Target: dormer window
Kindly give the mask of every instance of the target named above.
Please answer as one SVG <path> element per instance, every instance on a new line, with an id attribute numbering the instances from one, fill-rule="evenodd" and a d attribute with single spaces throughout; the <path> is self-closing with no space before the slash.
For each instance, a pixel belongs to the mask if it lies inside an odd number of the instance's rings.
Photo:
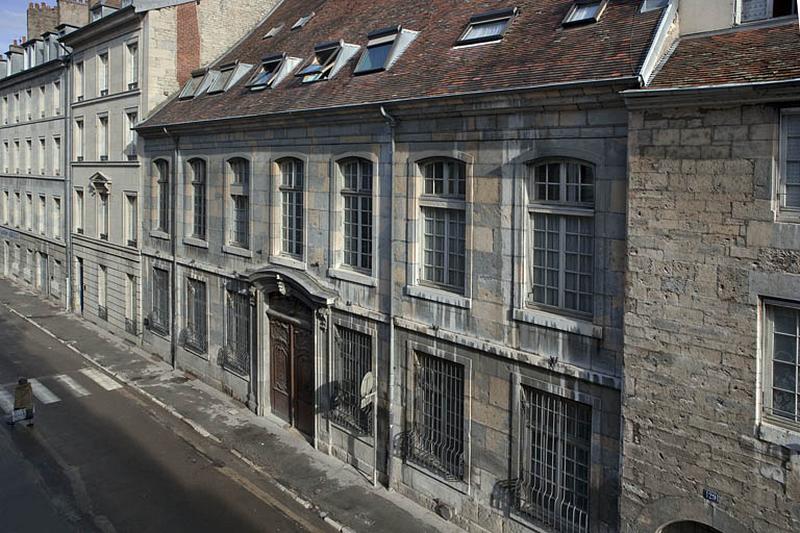
<path id="1" fill-rule="evenodd" d="M 238 82 L 251 67 L 252 65 L 232 63 L 230 64 L 224 65 L 219 68 L 219 73 L 211 84 L 207 90 L 208 94 L 212 94 L 226 91 L 232 86 Z"/>
<path id="2" fill-rule="evenodd" d="M 272 28 L 265 34 L 263 38 L 266 39 L 274 37 L 280 32 L 284 25 L 282 24 L 279 25 Z"/>
<path id="3" fill-rule="evenodd" d="M 268 56 L 262 59 L 262 63 L 248 84 L 251 90 L 260 90 L 269 87 L 274 87 L 290 72 L 301 62 L 301 59 L 286 56 L 285 54 L 277 54 L 279 55 Z"/>
<path id="4" fill-rule="evenodd" d="M 192 73 L 192 77 L 186 83 L 181 93 L 180 94 L 179 98 L 184 99 L 193 98 L 203 81 L 205 75 L 205 71 L 196 71 Z"/>
<path id="5" fill-rule="evenodd" d="M 607 0 L 576 0 L 570 9 L 562 23 L 563 27 L 595 23 L 598 21 L 604 9 Z"/>
<path id="6" fill-rule="evenodd" d="M 502 39 L 505 32 L 512 18 L 516 15 L 517 8 L 511 8 L 509 9 L 495 10 L 471 17 L 468 26 L 457 42 L 457 45 L 473 44 L 498 41 Z"/>
<path id="7" fill-rule="evenodd" d="M 339 42 L 328 42 L 318 45 L 314 49 L 314 57 L 308 65 L 296 75 L 301 77 L 303 83 L 310 83 L 325 80 L 332 78 L 357 51 L 361 47 L 337 41 Z"/>
<path id="8" fill-rule="evenodd" d="M 316 14 L 313 12 L 303 17 L 299 18 L 291 28 L 291 30 L 295 30 L 304 27 L 315 15 Z"/>
<path id="9" fill-rule="evenodd" d="M 389 69 L 417 36 L 418 32 L 403 29 L 398 26 L 375 31 L 368 34 L 368 43 L 366 49 L 362 54 L 355 69 L 354 74 L 363 74 L 381 71 Z"/>
<path id="10" fill-rule="evenodd" d="M 741 22 L 746 22 L 786 16 L 796 15 L 798 6 L 796 0 L 741 0 L 740 4 L 741 8 L 740 18 Z"/>

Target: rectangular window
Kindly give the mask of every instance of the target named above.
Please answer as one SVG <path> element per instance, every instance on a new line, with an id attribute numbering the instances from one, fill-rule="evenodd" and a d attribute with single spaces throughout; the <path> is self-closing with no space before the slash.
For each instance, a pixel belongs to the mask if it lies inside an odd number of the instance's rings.
<path id="1" fill-rule="evenodd" d="M 9 191 L 3 191 L 2 198 L 2 219 L 4 224 L 9 224 Z"/>
<path id="2" fill-rule="evenodd" d="M 126 274 L 125 299 L 125 324 L 126 332 L 132 335 L 138 335 L 138 318 L 137 314 L 138 304 L 138 280 L 133 274 Z"/>
<path id="3" fill-rule="evenodd" d="M 170 317 L 170 306 L 169 299 L 170 295 L 169 288 L 169 271 L 155 267 L 153 269 L 152 302 L 152 313 L 150 319 L 150 328 L 157 333 L 164 335 L 168 335 L 170 331 L 170 327 L 169 323 Z"/>
<path id="4" fill-rule="evenodd" d="M 46 233 L 46 223 L 47 219 L 46 212 L 46 195 L 39 195 L 38 199 L 37 212 L 37 229 L 40 234 L 45 235 Z"/>
<path id="5" fill-rule="evenodd" d="M 571 7 L 562 23 L 563 26 L 568 26 L 594 23 L 598 21 L 602 13 L 605 6 L 606 0 L 575 0 L 575 2 Z"/>
<path id="6" fill-rule="evenodd" d="M 25 156 L 24 167 L 28 175 L 32 175 L 32 162 L 33 144 L 31 139 L 26 139 L 25 144 Z"/>
<path id="7" fill-rule="evenodd" d="M 206 283 L 198 280 L 187 278 L 186 321 L 186 329 L 184 345 L 188 348 L 196 352 L 203 353 L 207 352 L 207 300 Z"/>
<path id="8" fill-rule="evenodd" d="M 84 191 L 81 189 L 75 189 L 75 193 L 74 200 L 75 198 L 74 211 L 74 228 L 77 234 L 84 234 Z"/>
<path id="9" fill-rule="evenodd" d="M 40 175 L 45 175 L 46 155 L 46 142 L 45 138 L 39 138 L 39 148 L 37 160 Z"/>
<path id="10" fill-rule="evenodd" d="M 229 161 L 230 177 L 229 191 L 230 195 L 230 206 L 232 217 L 230 228 L 229 241 L 232 245 L 242 248 L 249 248 L 249 175 L 250 171 L 249 162 L 244 159 L 238 158 Z"/>
<path id="11" fill-rule="evenodd" d="M 191 78 L 187 81 L 179 96 L 179 98 L 183 99 L 192 98 L 197 94 L 198 94 L 198 90 L 203 82 L 205 76 L 205 72 L 200 72 L 196 73 L 193 73 Z"/>
<path id="12" fill-rule="evenodd" d="M 159 160 L 154 163 L 156 174 L 156 183 L 158 195 L 157 229 L 165 233 L 169 233 L 170 213 L 170 201 L 171 197 L 169 187 L 169 164 L 164 160 Z"/>
<path id="13" fill-rule="evenodd" d="M 138 43 L 129 43 L 127 47 L 128 79 L 128 90 L 133 90 L 138 88 L 139 74 L 139 60 Z"/>
<path id="14" fill-rule="evenodd" d="M 105 266 L 99 265 L 98 268 L 98 277 L 97 281 L 98 285 L 98 317 L 103 320 L 108 320 L 107 301 L 107 271 Z"/>
<path id="15" fill-rule="evenodd" d="M 75 85 L 74 89 L 75 93 L 76 101 L 80 102 L 84 100 L 85 89 L 84 78 L 84 64 L 82 61 L 75 63 L 75 77 L 74 81 Z"/>
<path id="16" fill-rule="evenodd" d="M 302 83 L 309 83 L 329 79 L 332 74 L 333 68 L 342 50 L 342 46 L 338 41 L 317 46 L 314 50 L 314 56 L 310 63 L 297 74 L 302 79 Z"/>
<path id="17" fill-rule="evenodd" d="M 538 525 L 553 531 L 568 531 L 578 533 L 587 533 L 589 529 L 589 496 L 591 461 L 591 438 L 592 430 L 590 406 L 528 387 L 522 387 L 520 401 L 519 466 L 515 504 L 516 510 Z"/>
<path id="18" fill-rule="evenodd" d="M 56 80 L 53 84 L 53 90 L 52 97 L 53 101 L 52 103 L 53 115 L 59 115 L 61 111 L 60 105 L 61 101 L 61 85 L 60 81 Z"/>
<path id="19" fill-rule="evenodd" d="M 400 30 L 399 26 L 371 32 L 368 36 L 368 43 L 358 62 L 354 72 L 356 74 L 363 74 L 385 70 L 387 68 L 390 56 Z"/>
<path id="20" fill-rule="evenodd" d="M 20 143 L 17 139 L 14 142 L 14 152 L 13 157 L 14 161 L 15 173 L 18 174 L 20 173 L 21 154 L 20 151 Z"/>
<path id="21" fill-rule="evenodd" d="M 274 86 L 278 80 L 278 74 L 281 70 L 281 67 L 286 59 L 284 55 L 277 55 L 264 58 L 260 66 L 248 84 L 251 90 L 256 90 Z"/>
<path id="22" fill-rule="evenodd" d="M 583 163 L 572 161 L 551 161 L 535 164 L 529 183 L 529 266 L 530 303 L 557 307 L 587 314 L 593 313 L 594 224 L 594 167 Z"/>
<path id="23" fill-rule="evenodd" d="M 31 193 L 26 193 L 25 214 L 25 228 L 29 231 L 33 231 L 33 198 Z"/>
<path id="24" fill-rule="evenodd" d="M 108 126 L 108 115 L 103 116 L 99 116 L 97 122 L 97 141 L 98 157 L 100 161 L 108 161 L 109 136 L 108 138 L 109 131 Z"/>
<path id="25" fill-rule="evenodd" d="M 741 0 L 741 5 L 740 18 L 741 22 L 746 22 L 793 15 L 797 14 L 797 4 L 796 0 Z"/>
<path id="26" fill-rule="evenodd" d="M 46 91 L 45 86 L 40 86 L 39 91 L 39 99 L 38 103 L 40 118 L 44 118 L 46 115 Z"/>
<path id="27" fill-rule="evenodd" d="M 97 197 L 98 199 L 98 237 L 102 240 L 109 240 L 109 195 L 106 193 L 98 193 Z"/>
<path id="28" fill-rule="evenodd" d="M 125 158 L 129 161 L 135 161 L 137 158 L 136 143 L 137 145 L 137 134 L 134 129 L 137 123 L 138 118 L 138 114 L 136 111 L 126 112 L 125 148 L 124 152 Z"/>
<path id="29" fill-rule="evenodd" d="M 226 342 L 224 362 L 225 367 L 241 375 L 250 375 L 250 296 L 248 290 L 243 287 L 238 289 L 226 289 Z"/>
<path id="30" fill-rule="evenodd" d="M 125 193 L 125 211 L 124 215 L 125 233 L 126 242 L 128 246 L 136 247 L 138 243 L 138 208 L 137 195 L 134 193 Z"/>
<path id="31" fill-rule="evenodd" d="M 800 215 L 800 111 L 785 111 L 781 117 L 781 153 L 779 195 L 780 206 L 789 211 L 795 211 Z"/>
<path id="32" fill-rule="evenodd" d="M 335 330 L 335 347 L 334 358 L 331 420 L 357 434 L 372 435 L 373 417 L 373 403 L 362 404 L 362 384 L 366 375 L 372 373 L 372 336 L 350 329 L 337 326 Z"/>
<path id="33" fill-rule="evenodd" d="M 32 111 L 31 113 L 33 97 L 32 93 L 32 89 L 28 89 L 25 91 L 24 108 L 24 115 L 27 121 L 32 119 Z"/>
<path id="34" fill-rule="evenodd" d="M 98 88 L 100 96 L 104 96 L 108 95 L 109 69 L 109 56 L 107 51 L 98 55 Z"/>
<path id="35" fill-rule="evenodd" d="M 340 163 L 344 179 L 342 194 L 344 205 L 344 264 L 355 269 L 371 272 L 372 266 L 372 189 L 373 185 L 372 166 L 371 161 L 360 159 L 352 159 Z"/>
<path id="36" fill-rule="evenodd" d="M 410 459 L 448 480 L 460 481 L 465 479 L 465 444 L 464 365 L 423 353 L 417 352 L 415 356 L 414 369 L 414 394 L 413 419 L 409 449 Z"/>
<path id="37" fill-rule="evenodd" d="M 459 39 L 457 45 L 473 44 L 498 41 L 502 39 L 505 32 L 512 18 L 516 13 L 516 9 L 502 9 L 492 11 L 471 17 L 469 24 Z"/>
<path id="38" fill-rule="evenodd" d="M 61 226 L 62 221 L 61 202 L 61 198 L 57 197 L 53 197 L 52 224 L 52 234 L 55 239 L 61 239 L 62 235 Z"/>
<path id="39" fill-rule="evenodd" d="M 192 237 L 205 241 L 207 232 L 206 225 L 206 166 L 205 161 L 198 159 L 194 159 L 189 162 L 191 177 L 192 205 Z"/>
<path id="40" fill-rule="evenodd" d="M 61 150 L 61 141 L 60 137 L 53 137 L 53 159 L 52 164 L 53 172 L 54 176 L 60 176 Z"/>
<path id="41" fill-rule="evenodd" d="M 800 305 L 793 303 L 768 302 L 765 306 L 764 349 L 765 357 L 764 402 L 765 413 L 775 421 L 787 424 L 793 429 L 800 430 L 800 388 L 798 384 L 798 373 L 800 369 Z"/>
<path id="42" fill-rule="evenodd" d="M 9 107 L 8 96 L 3 96 L 2 101 L 2 117 L 3 123 L 4 125 L 9 123 Z"/>
<path id="43" fill-rule="evenodd" d="M 3 163 L 4 173 L 8 173 L 11 166 L 10 160 L 11 156 L 9 146 L 9 142 L 4 140 L 3 147 Z"/>
<path id="44" fill-rule="evenodd" d="M 288 159 L 280 162 L 281 176 L 281 183 L 280 187 L 282 207 L 282 253 L 301 260 L 303 256 L 304 230 L 304 200 L 303 195 L 304 181 L 303 162 L 293 159 Z"/>
<path id="45" fill-rule="evenodd" d="M 19 228 L 22 224 L 21 215 L 22 210 L 21 195 L 19 192 L 15 192 L 14 213 L 14 225 Z"/>
<path id="46" fill-rule="evenodd" d="M 423 248 L 423 261 L 422 280 L 446 288 L 460 291 L 464 289 L 465 275 L 465 220 L 463 211 L 443 208 L 423 207 L 422 212 L 424 231 Z"/>
<path id="47" fill-rule="evenodd" d="M 75 134 L 74 143 L 75 157 L 78 162 L 84 161 L 84 120 L 81 118 L 75 120 Z"/>
<path id="48" fill-rule="evenodd" d="M 21 106 L 20 93 L 18 92 L 14 94 L 14 101 L 13 108 L 14 106 L 15 123 L 19 123 L 20 121 Z"/>

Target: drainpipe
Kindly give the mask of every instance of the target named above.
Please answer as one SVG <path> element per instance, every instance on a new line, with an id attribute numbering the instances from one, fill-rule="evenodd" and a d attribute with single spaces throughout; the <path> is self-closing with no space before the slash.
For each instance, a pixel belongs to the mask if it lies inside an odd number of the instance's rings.
<path id="1" fill-rule="evenodd" d="M 395 281 L 393 275 L 394 270 L 391 266 L 391 259 L 395 243 L 394 186 L 393 188 L 396 141 L 396 127 L 397 121 L 386 110 L 382 105 L 379 110 L 389 128 L 389 164 L 390 202 L 389 206 L 390 236 L 390 277 L 389 330 L 389 357 L 388 380 L 388 405 L 389 423 L 387 445 L 387 484 L 389 490 L 393 490 L 394 472 L 394 447 L 395 429 L 394 418 L 395 374 L 395 326 L 394 322 L 395 312 Z M 377 412 L 377 395 L 375 408 Z"/>
<path id="2" fill-rule="evenodd" d="M 171 139 L 173 143 L 172 166 L 170 174 L 170 241 L 171 263 L 171 288 L 170 295 L 171 299 L 170 306 L 171 311 L 170 342 L 170 362 L 173 369 L 176 369 L 176 362 L 178 342 L 177 327 L 178 326 L 176 305 L 177 303 L 177 263 L 176 259 L 177 247 L 177 220 L 178 216 L 177 201 L 177 185 L 180 150 L 179 146 L 180 136 L 169 133 L 165 126 L 162 131 Z"/>
<path id="3" fill-rule="evenodd" d="M 62 139 L 61 167 L 64 174 L 64 193 L 62 205 L 64 214 L 64 225 L 62 229 L 65 245 L 65 309 L 69 311 L 74 311 L 73 292 L 73 263 L 74 257 L 72 239 L 73 216 L 72 191 L 72 169 L 71 165 L 72 143 L 72 127 L 71 90 L 72 86 L 71 69 L 71 54 L 64 60 L 65 74 L 62 80 L 62 97 L 61 108 L 64 115 L 64 128 Z"/>

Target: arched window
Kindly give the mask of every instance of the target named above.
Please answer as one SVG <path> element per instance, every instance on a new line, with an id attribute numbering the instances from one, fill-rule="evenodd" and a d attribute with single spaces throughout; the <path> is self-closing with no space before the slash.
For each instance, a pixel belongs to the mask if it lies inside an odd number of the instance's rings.
<path id="1" fill-rule="evenodd" d="M 465 243 L 466 227 L 466 166 L 464 162 L 454 159 L 444 158 L 428 159 L 420 163 L 423 180 L 423 193 L 420 199 L 422 226 L 422 240 L 420 280 L 424 283 L 436 286 L 450 291 L 463 292 L 465 287 L 466 255 Z"/>
<path id="2" fill-rule="evenodd" d="M 163 232 L 169 233 L 170 200 L 169 179 L 169 162 L 164 159 L 159 159 L 153 162 L 155 176 L 154 187 L 156 189 L 158 197 L 158 207 L 155 227 L 159 230 Z"/>
<path id="3" fill-rule="evenodd" d="M 529 243 L 530 303 L 555 307 L 587 314 L 593 313 L 594 197 L 594 167 L 588 163 L 572 160 L 549 160 L 535 163 L 531 167 L 528 191 L 528 208 L 531 229 Z"/>
<path id="4" fill-rule="evenodd" d="M 344 208 L 344 252 L 343 263 L 347 266 L 357 270 L 370 272 L 372 268 L 373 208 L 372 192 L 373 188 L 373 162 L 362 158 L 350 158 L 338 162 L 344 180 L 343 187 L 341 191 Z"/>
<path id="5" fill-rule="evenodd" d="M 228 171 L 228 187 L 230 199 L 230 206 L 231 220 L 229 228 L 229 243 L 234 246 L 245 249 L 249 248 L 250 233 L 249 222 L 249 214 L 250 208 L 249 197 L 250 165 L 249 161 L 243 158 L 234 158 L 227 161 Z"/>
<path id="6" fill-rule="evenodd" d="M 304 166 L 301 160 L 294 158 L 286 158 L 278 162 L 280 170 L 281 182 L 279 187 L 281 194 L 282 232 L 282 253 L 300 260 L 303 258 L 304 236 Z"/>
<path id="7" fill-rule="evenodd" d="M 193 159 L 189 161 L 190 178 L 190 182 L 192 201 L 192 237 L 202 240 L 206 240 L 207 234 L 206 215 L 207 211 L 206 170 L 206 164 L 204 160 L 200 159 Z"/>

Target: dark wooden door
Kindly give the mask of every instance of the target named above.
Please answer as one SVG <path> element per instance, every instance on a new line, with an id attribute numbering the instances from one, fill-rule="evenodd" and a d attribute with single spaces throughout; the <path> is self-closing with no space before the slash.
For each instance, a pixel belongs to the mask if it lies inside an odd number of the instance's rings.
<path id="1" fill-rule="evenodd" d="M 294 426 L 307 436 L 313 437 L 314 433 L 314 358 L 313 339 L 311 331 L 298 327 L 294 327 L 294 347 L 293 356 L 295 413 Z"/>
<path id="2" fill-rule="evenodd" d="M 272 318 L 270 318 L 270 341 L 271 363 L 270 369 L 271 379 L 271 398 L 272 412 L 287 422 L 292 422 L 291 411 L 291 395 L 292 384 L 291 380 L 292 326 L 288 323 Z"/>

